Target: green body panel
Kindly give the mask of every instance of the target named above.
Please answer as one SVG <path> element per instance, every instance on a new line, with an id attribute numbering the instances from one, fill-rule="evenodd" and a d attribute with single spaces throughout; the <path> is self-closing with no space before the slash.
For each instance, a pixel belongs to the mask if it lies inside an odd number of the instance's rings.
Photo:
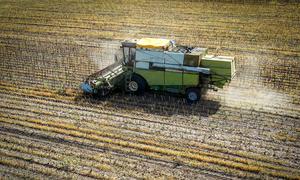
<path id="1" fill-rule="evenodd" d="M 149 70 L 141 69 L 136 68 L 134 71 L 136 73 L 142 76 L 147 82 L 149 86 L 156 85 L 164 85 L 165 81 L 164 83 L 164 71 L 153 70 Z"/>
<path id="2" fill-rule="evenodd" d="M 216 74 L 226 76 L 231 77 L 232 72 L 231 69 L 220 68 L 212 67 L 211 66 L 210 71 L 213 73 L 211 74 Z"/>
<path id="3" fill-rule="evenodd" d="M 205 67 L 210 68 L 214 67 L 219 68 L 231 69 L 231 62 L 229 61 L 218 61 L 210 60 L 202 59 L 200 63 L 201 65 L 201 67 Z"/>
<path id="4" fill-rule="evenodd" d="M 149 86 L 183 86 L 181 85 L 188 86 L 197 86 L 199 83 L 199 74 L 197 73 L 184 73 L 181 71 L 167 71 L 153 70 L 135 69 L 135 73 L 136 73 L 142 76 L 147 82 Z"/>
<path id="5" fill-rule="evenodd" d="M 199 74 L 197 73 L 184 73 L 183 76 L 183 85 L 190 86 L 197 86 L 199 83 Z"/>
<path id="6" fill-rule="evenodd" d="M 173 85 L 182 85 L 183 78 L 182 73 L 183 72 L 177 71 L 179 72 L 170 71 L 166 71 L 164 72 L 165 74 L 165 83 L 160 85 L 168 85 L 166 86 Z"/>
<path id="7" fill-rule="evenodd" d="M 150 89 L 162 91 L 167 91 L 177 93 L 185 93 L 185 89 L 191 87 L 197 87 L 199 84 L 199 74 L 197 73 L 192 73 L 188 72 L 184 73 L 182 71 L 170 70 L 165 71 L 161 70 L 151 70 L 141 69 L 135 68 L 134 72 L 142 76 L 147 82 L 150 88 Z"/>
<path id="8" fill-rule="evenodd" d="M 220 88 L 223 88 L 224 85 L 232 79 L 235 73 L 235 67 L 234 60 L 226 59 L 218 59 L 218 57 L 212 57 L 209 59 L 205 59 L 205 58 L 201 60 L 201 67 L 209 68 L 211 72 L 211 76 L 212 84 Z"/>

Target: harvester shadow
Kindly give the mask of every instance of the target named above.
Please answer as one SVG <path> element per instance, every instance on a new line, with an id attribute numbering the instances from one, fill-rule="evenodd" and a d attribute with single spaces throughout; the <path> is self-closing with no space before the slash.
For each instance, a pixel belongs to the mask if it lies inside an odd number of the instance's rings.
<path id="1" fill-rule="evenodd" d="M 86 106 L 86 103 L 90 103 L 109 108 L 112 108 L 117 111 L 121 112 L 148 113 L 152 115 L 167 116 L 181 115 L 182 116 L 195 116 L 208 117 L 216 113 L 219 109 L 221 105 L 218 101 L 209 100 L 202 98 L 198 103 L 194 104 L 188 104 L 184 98 L 179 96 L 167 93 L 162 93 L 160 94 L 148 92 L 143 95 L 138 95 L 128 94 L 120 92 L 115 92 L 110 95 L 106 97 L 90 96 L 81 96 L 76 99 L 81 104 Z"/>

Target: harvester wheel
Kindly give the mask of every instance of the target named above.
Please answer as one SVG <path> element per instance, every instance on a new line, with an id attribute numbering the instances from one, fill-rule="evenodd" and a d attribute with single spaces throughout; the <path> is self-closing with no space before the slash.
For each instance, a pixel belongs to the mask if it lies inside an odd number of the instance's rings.
<path id="1" fill-rule="evenodd" d="M 186 96 L 187 102 L 191 104 L 195 103 L 200 100 L 201 95 L 200 90 L 199 88 L 190 88 L 186 90 Z"/>
<path id="2" fill-rule="evenodd" d="M 128 86 L 129 92 L 139 95 L 144 93 L 146 87 L 146 83 L 144 79 L 139 76 L 135 75 L 134 74 L 131 78 L 130 82 L 129 80 Z"/>

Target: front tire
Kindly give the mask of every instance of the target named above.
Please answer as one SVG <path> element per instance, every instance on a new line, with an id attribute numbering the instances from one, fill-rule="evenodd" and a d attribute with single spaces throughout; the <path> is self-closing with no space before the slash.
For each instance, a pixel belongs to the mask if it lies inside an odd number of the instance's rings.
<path id="1" fill-rule="evenodd" d="M 133 75 L 131 78 L 131 79 L 128 84 L 128 88 L 129 92 L 139 95 L 143 94 L 146 88 L 146 81 L 141 77 L 137 75 Z"/>
<path id="2" fill-rule="evenodd" d="M 186 90 L 186 99 L 189 104 L 191 104 L 195 103 L 199 101 L 201 96 L 200 89 L 198 88 L 190 88 Z"/>

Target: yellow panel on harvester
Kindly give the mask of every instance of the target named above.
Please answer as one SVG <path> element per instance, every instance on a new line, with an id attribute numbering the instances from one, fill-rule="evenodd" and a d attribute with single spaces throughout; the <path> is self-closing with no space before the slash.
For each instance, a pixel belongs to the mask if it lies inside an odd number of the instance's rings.
<path id="1" fill-rule="evenodd" d="M 137 47 L 140 48 L 146 48 L 163 49 L 167 49 L 170 45 L 170 40 L 168 39 L 152 38 L 143 38 L 137 41 Z"/>

